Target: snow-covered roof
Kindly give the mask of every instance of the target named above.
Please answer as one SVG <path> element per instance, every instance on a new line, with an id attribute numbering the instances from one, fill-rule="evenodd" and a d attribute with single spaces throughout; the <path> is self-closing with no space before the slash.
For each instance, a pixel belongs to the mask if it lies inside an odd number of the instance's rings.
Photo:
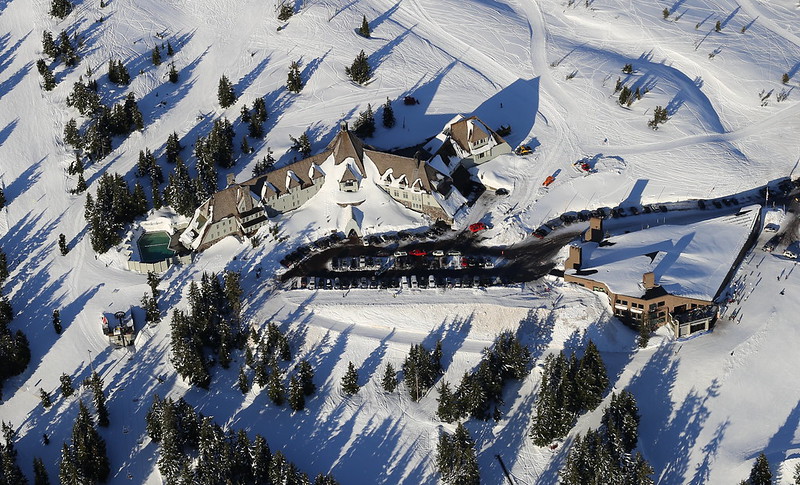
<path id="1" fill-rule="evenodd" d="M 760 205 L 745 207 L 737 214 L 686 225 L 662 225 L 609 238 L 603 246 L 593 243 L 582 244 L 583 256 L 581 270 L 567 270 L 567 274 L 577 275 L 606 284 L 613 293 L 639 298 L 646 292 L 641 280 L 645 273 L 654 272 L 656 284 L 669 294 L 705 300 L 713 300 L 735 260 L 749 236 L 759 212 Z"/>

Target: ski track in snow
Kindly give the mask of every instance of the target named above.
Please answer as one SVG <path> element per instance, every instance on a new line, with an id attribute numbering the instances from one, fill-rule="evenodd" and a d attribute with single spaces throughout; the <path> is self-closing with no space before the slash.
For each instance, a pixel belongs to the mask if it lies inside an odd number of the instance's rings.
<path id="1" fill-rule="evenodd" d="M 277 259 L 308 236 L 294 236 L 280 244 L 267 237 L 258 249 L 226 239 L 187 267 L 169 269 L 162 284 L 165 321 L 140 333 L 134 352 L 110 349 L 98 328 L 100 311 L 137 304 L 148 288 L 144 277 L 124 271 L 124 254 L 113 251 L 95 258 L 82 220 L 84 196 L 68 194 L 76 179 L 65 172 L 74 155 L 62 142 L 63 127 L 77 113 L 64 105 L 73 83 L 91 66 L 107 104 L 135 92 L 149 127 L 116 143 L 112 155 L 85 168 L 91 191 L 102 172 L 120 172 L 132 183 L 137 152 L 148 147 L 159 156 L 168 132 L 182 136 L 184 158 L 193 166 L 191 145 L 219 115 L 234 120 L 242 104 L 266 95 L 269 133 L 250 157 L 241 157 L 233 171 L 242 180 L 270 146 L 283 164 L 290 159 L 288 135 L 310 129 L 320 150 L 341 119 L 354 119 L 360 110 L 406 94 L 419 95 L 422 106 L 395 105 L 399 124 L 391 131 L 379 127 L 371 144 L 382 147 L 414 145 L 435 134 L 454 113 L 498 109 L 487 104 L 520 81 L 535 92 L 536 112 L 513 114 L 509 101 L 497 119 L 513 125 L 513 142 L 535 144 L 533 155 L 500 157 L 485 166 L 512 189 L 509 197 L 482 198 L 458 224 L 487 220 L 494 225 L 483 244 L 518 242 L 539 224 L 564 211 L 617 205 L 640 179 L 649 182 L 640 199 L 650 202 L 722 195 L 788 174 L 800 155 L 797 71 L 787 87 L 778 80 L 800 62 L 797 10 L 788 3 L 769 5 L 750 0 L 679 1 L 681 20 L 662 20 L 659 7 L 621 0 L 566 7 L 562 1 L 356 0 L 309 3 L 278 32 L 273 3 L 119 0 L 104 7 L 82 1 L 64 22 L 47 16 L 49 1 L 0 1 L 0 163 L 0 180 L 10 201 L 0 212 L 0 243 L 9 256 L 11 277 L 2 285 L 16 312 L 12 328 L 26 331 L 34 358 L 26 372 L 6 382 L 0 415 L 19 428 L 19 463 L 27 474 L 32 457 L 43 456 L 51 477 L 57 476 L 60 443 L 68 440 L 79 398 L 90 399 L 85 390 L 64 401 L 57 390 L 59 374 L 69 372 L 77 383 L 95 369 L 104 377 L 112 425 L 103 431 L 112 465 L 111 483 L 162 483 L 155 465 L 157 450 L 144 434 L 144 416 L 152 394 L 184 398 L 222 424 L 260 434 L 309 474 L 332 471 L 341 483 L 436 483 L 432 457 L 440 431 L 454 429 L 435 418 L 437 391 L 431 390 L 416 404 L 403 388 L 388 396 L 378 384 L 387 361 L 399 368 L 410 344 L 444 339 L 447 381 L 456 386 L 464 372 L 473 370 L 498 331 L 511 328 L 539 347 L 538 363 L 549 353 L 579 349 L 585 338 L 594 339 L 607 359 L 614 389 L 630 388 L 644 404 L 640 447 L 664 483 L 732 483 L 746 477 L 754 457 L 763 449 L 785 484 L 796 462 L 798 331 L 791 316 L 799 313 L 797 274 L 782 256 L 757 253 L 738 273 L 763 272 L 763 279 L 740 304 L 738 322 L 722 321 L 713 333 L 677 342 L 661 331 L 646 349 L 633 351 L 635 334 L 614 319 L 604 298 L 548 279 L 521 287 L 481 290 L 372 291 L 285 292 L 269 276 L 257 281 L 253 270 L 260 266 L 267 275 L 277 268 Z M 315 361 L 319 390 L 302 414 L 275 407 L 257 389 L 243 396 L 234 387 L 237 369 L 215 369 L 211 392 L 190 389 L 177 378 L 169 358 L 169 317 L 191 280 L 227 269 L 242 270 L 247 322 L 261 327 L 273 319 L 287 332 L 298 355 Z M 526 380 L 506 386 L 504 417 L 498 423 L 466 422 L 477 443 L 483 482 L 499 483 L 505 480 L 494 455 L 500 453 L 517 483 L 553 483 L 571 437 L 599 425 L 601 409 L 584 415 L 556 453 L 533 446 L 526 435 L 541 374 L 538 365 Z M 82 64 L 70 71 L 56 64 L 57 89 L 43 93 L 36 67 L 43 29 L 86 35 Z M 610 94 L 622 60 L 656 79 L 655 89 L 628 109 L 620 108 Z M 362 48 L 378 64 L 368 87 L 351 84 L 342 70 Z M 283 87 L 289 62 L 300 59 L 310 75 L 301 95 L 289 95 Z M 227 111 L 218 108 L 215 85 L 223 72 L 235 82 L 241 101 Z M 359 364 L 364 386 L 352 399 L 340 395 L 339 382 L 349 360 Z M 646 127 L 649 110 L 677 98 L 684 102 L 658 133 Z M 133 79 L 129 88 L 108 86 L 106 67 L 111 58 L 124 60 Z M 176 55 L 154 68 L 149 55 L 162 31 L 173 44 Z M 576 159 L 601 155 L 598 173 L 583 177 L 569 168 Z M 363 13 L 374 25 L 372 40 L 353 34 Z M 57 338 L 49 320 L 53 309 L 61 309 L 65 332 Z M 38 387 L 52 391 L 56 404 L 46 412 L 39 404 Z M 164 84 L 169 60 L 181 70 L 178 85 Z M 71 249 L 67 256 L 58 255 L 57 235 L 64 232 Z M 732 18 L 719 35 L 710 33 L 716 19 Z M 759 106 L 760 90 L 775 91 L 768 106 Z M 786 101 L 775 103 L 774 94 L 794 86 Z M 540 187 L 545 176 L 559 172 L 550 189 Z M 40 446 L 43 432 L 50 434 L 51 446 Z M 236 123 L 238 145 L 243 129 Z"/>

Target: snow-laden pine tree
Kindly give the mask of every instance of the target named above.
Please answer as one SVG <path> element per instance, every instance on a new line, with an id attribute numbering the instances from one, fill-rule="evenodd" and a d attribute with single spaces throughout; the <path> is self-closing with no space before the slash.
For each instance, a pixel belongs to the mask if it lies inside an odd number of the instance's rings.
<path id="1" fill-rule="evenodd" d="M 304 85 L 301 76 L 299 67 L 299 63 L 296 61 L 292 61 L 289 68 L 287 82 L 287 88 L 289 92 L 295 93 L 299 93 L 303 89 Z"/>
<path id="2" fill-rule="evenodd" d="M 294 411 L 299 411 L 305 409 L 305 395 L 303 391 L 303 387 L 298 376 L 292 376 L 290 380 L 288 401 L 291 409 Z"/>
<path id="3" fill-rule="evenodd" d="M 365 84 L 371 78 L 371 68 L 369 64 L 368 59 L 364 51 L 362 49 L 349 67 L 345 67 L 345 71 L 352 81 L 359 84 Z"/>
<path id="4" fill-rule="evenodd" d="M 232 85 L 230 81 L 225 74 L 220 79 L 218 86 L 218 99 L 220 106 L 224 109 L 229 107 L 235 103 L 237 98 Z"/>
<path id="5" fill-rule="evenodd" d="M 439 438 L 436 457 L 436 466 L 444 483 L 460 485 L 477 485 L 480 481 L 480 476 L 475 449 L 475 444 L 463 424 L 459 423 L 453 435 L 442 433 Z"/>
<path id="6" fill-rule="evenodd" d="M 369 138 L 374 134 L 375 128 L 375 121 L 373 112 L 370 104 L 368 104 L 367 109 L 359 113 L 359 116 L 354 124 L 354 130 L 357 135 L 362 138 Z"/>
<path id="7" fill-rule="evenodd" d="M 309 396 L 315 393 L 316 387 L 313 381 L 314 376 L 314 372 L 311 365 L 307 360 L 304 359 L 300 361 L 298 368 L 298 376 L 304 395 Z"/>
<path id="8" fill-rule="evenodd" d="M 382 380 L 382 385 L 383 389 L 387 392 L 394 392 L 397 386 L 397 374 L 395 369 L 391 362 L 388 362 Z"/>
<path id="9" fill-rule="evenodd" d="M 165 189 L 165 198 L 167 203 L 179 214 L 188 217 L 192 215 L 199 204 L 195 190 L 195 185 L 189 174 L 188 169 L 182 160 L 178 158 L 173 172 L 169 177 L 169 181 Z"/>
<path id="10" fill-rule="evenodd" d="M 370 38 L 371 32 L 371 30 L 368 22 L 365 15 L 362 15 L 362 22 L 360 27 L 358 30 L 359 35 L 360 35 L 366 38 Z"/>
<path id="11" fill-rule="evenodd" d="M 387 128 L 392 128 L 396 122 L 391 102 L 388 96 L 386 102 L 383 106 L 383 110 L 382 117 L 383 126 Z"/>
<path id="12" fill-rule="evenodd" d="M 458 404 L 450 388 L 449 383 L 443 380 L 438 387 L 438 391 L 439 395 L 437 399 L 438 403 L 436 414 L 443 422 L 451 423 L 459 418 Z"/>
<path id="13" fill-rule="evenodd" d="M 72 380 L 71 376 L 63 372 L 60 378 L 60 387 L 62 394 L 65 398 L 70 397 L 74 393 L 74 389 Z"/>
<path id="14" fill-rule="evenodd" d="M 348 364 L 348 368 L 344 375 L 342 379 L 342 388 L 343 392 L 347 395 L 354 395 L 359 391 L 360 387 L 358 383 L 358 372 L 351 360 Z"/>

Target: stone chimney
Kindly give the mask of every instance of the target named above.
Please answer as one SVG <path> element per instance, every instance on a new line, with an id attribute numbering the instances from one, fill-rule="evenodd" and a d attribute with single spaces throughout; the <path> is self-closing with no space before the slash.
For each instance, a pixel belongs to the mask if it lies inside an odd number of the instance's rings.
<path id="1" fill-rule="evenodd" d="M 589 228 L 584 235 L 584 240 L 587 242 L 596 242 L 598 243 L 602 241 L 604 233 L 603 228 L 603 219 L 596 217 L 591 217 L 589 220 L 590 223 Z"/>
<path id="2" fill-rule="evenodd" d="M 655 280 L 655 274 L 652 272 L 648 272 L 643 274 L 643 285 L 645 289 L 649 289 L 653 288 L 657 286 Z"/>
<path id="3" fill-rule="evenodd" d="M 229 187 L 234 184 L 235 184 L 235 174 L 231 173 L 228 173 L 226 177 L 226 186 Z"/>
<path id="4" fill-rule="evenodd" d="M 579 270 L 582 264 L 582 248 L 578 245 L 569 245 L 569 254 L 567 259 L 565 263 L 565 271 L 570 269 Z"/>

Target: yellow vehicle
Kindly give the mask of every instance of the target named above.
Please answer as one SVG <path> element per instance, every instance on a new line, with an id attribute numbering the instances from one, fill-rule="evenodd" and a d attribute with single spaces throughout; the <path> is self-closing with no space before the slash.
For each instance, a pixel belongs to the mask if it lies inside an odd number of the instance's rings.
<path id="1" fill-rule="evenodd" d="M 527 155 L 532 153 L 532 148 L 528 145 L 519 145 L 515 151 L 516 155 Z"/>

